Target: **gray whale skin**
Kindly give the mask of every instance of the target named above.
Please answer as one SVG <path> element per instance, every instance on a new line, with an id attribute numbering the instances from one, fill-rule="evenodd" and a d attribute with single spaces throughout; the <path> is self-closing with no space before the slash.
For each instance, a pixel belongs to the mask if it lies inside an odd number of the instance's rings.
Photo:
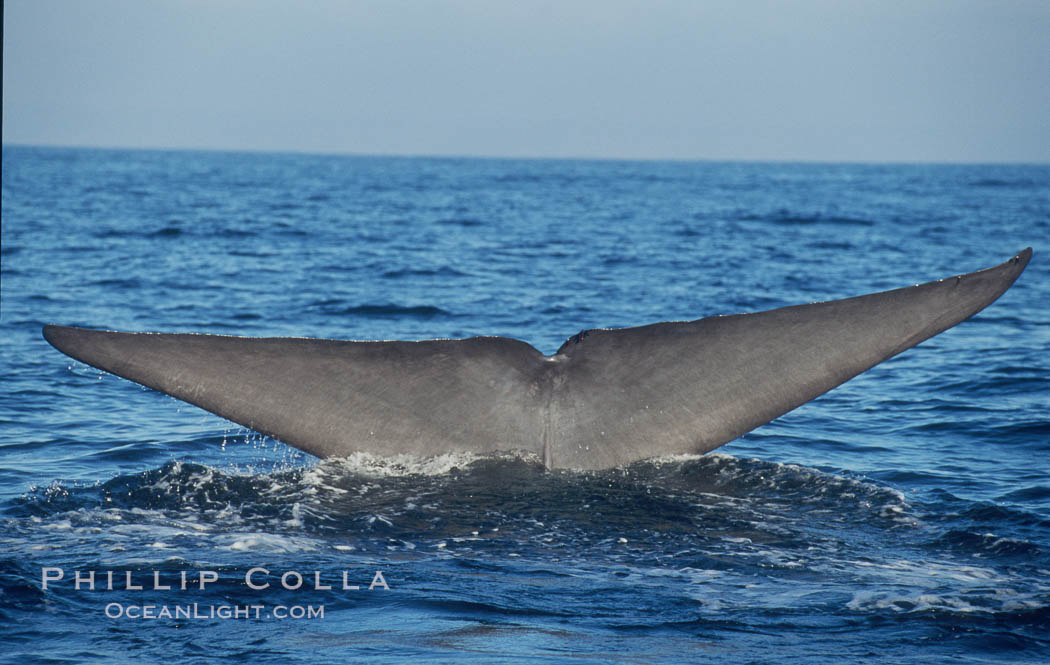
<path id="1" fill-rule="evenodd" d="M 572 337 L 551 357 L 524 342 L 499 336 L 415 341 L 345 341 L 296 338 L 254 338 L 197 334 L 124 333 L 47 325 L 42 334 L 55 348 L 84 363 L 163 392 L 322 458 L 359 452 L 427 456 L 459 451 L 477 453 L 516 451 L 539 456 L 547 468 L 595 469 L 611 467 L 658 455 L 708 452 L 795 408 L 881 362 L 961 322 L 993 302 L 1012 285 L 1032 257 L 1030 247 L 999 266 L 920 285 L 851 298 L 685 322 L 664 322 L 632 328 L 589 330 Z"/>

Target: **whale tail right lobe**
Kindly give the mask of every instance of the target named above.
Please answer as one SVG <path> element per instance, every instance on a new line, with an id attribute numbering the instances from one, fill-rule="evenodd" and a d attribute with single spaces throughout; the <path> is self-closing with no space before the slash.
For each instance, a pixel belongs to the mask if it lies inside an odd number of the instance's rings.
<path id="1" fill-rule="evenodd" d="M 707 452 L 803 404 L 881 362 L 969 318 L 1001 296 L 1022 273 L 1031 257 L 1030 247 L 997 267 L 920 285 L 846 299 L 788 307 L 755 313 L 712 317 L 689 322 L 661 323 L 621 330 L 595 330 L 563 348 L 567 357 L 564 385 L 554 399 L 555 429 L 564 445 L 555 449 L 554 462 L 571 466 L 606 467 L 656 455 Z"/>

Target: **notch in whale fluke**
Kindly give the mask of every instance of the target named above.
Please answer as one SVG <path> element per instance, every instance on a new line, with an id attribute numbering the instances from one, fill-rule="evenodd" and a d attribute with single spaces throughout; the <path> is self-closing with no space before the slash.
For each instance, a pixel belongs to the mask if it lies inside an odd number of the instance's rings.
<path id="1" fill-rule="evenodd" d="M 451 340 L 361 342 L 296 338 L 252 338 L 210 335 L 107 332 L 49 325 L 42 332 L 49 343 L 70 357 L 191 403 L 322 458 L 353 453 L 433 455 L 459 451 L 479 453 L 514 450 L 538 455 L 548 467 L 605 468 L 657 455 L 707 452 L 797 407 L 871 367 L 963 321 L 995 301 L 1021 274 L 1031 257 L 1030 247 L 999 266 L 934 282 L 868 295 L 759 312 L 611 330 L 594 330 L 573 337 L 553 356 L 547 357 L 525 342 L 496 336 Z"/>

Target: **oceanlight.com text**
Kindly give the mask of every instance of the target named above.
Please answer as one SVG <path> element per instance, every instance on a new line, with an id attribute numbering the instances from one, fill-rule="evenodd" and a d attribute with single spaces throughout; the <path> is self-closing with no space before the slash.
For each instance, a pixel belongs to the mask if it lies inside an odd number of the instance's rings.
<path id="1" fill-rule="evenodd" d="M 184 620 L 209 619 L 275 619 L 280 620 L 323 619 L 325 605 L 278 605 L 270 606 L 263 604 L 241 605 L 213 605 L 196 603 L 171 605 L 145 605 L 125 604 L 113 602 L 106 605 L 104 609 L 105 616 L 111 619 L 152 620 L 163 619 Z"/>

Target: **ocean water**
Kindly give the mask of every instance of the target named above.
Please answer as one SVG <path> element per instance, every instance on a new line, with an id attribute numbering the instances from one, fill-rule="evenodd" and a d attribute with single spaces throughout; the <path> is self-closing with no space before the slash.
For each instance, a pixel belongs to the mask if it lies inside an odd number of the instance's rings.
<path id="1" fill-rule="evenodd" d="M 1050 166 L 853 165 L 445 159 L 3 147 L 0 441 L 0 661 L 14 663 L 254 662 L 258 663 L 394 662 L 805 663 L 1048 662 L 1050 648 L 1050 261 Z M 548 354 L 577 331 L 750 311 L 885 290 L 996 265 L 1031 244 L 1035 257 L 1011 291 L 975 317 L 707 456 L 659 458 L 600 472 L 545 471 L 531 459 L 453 455 L 389 459 L 359 455 L 324 462 L 165 396 L 73 361 L 48 346 L 39 333 L 45 322 L 111 329 L 358 339 L 417 339 L 488 334 L 522 338 Z"/>

